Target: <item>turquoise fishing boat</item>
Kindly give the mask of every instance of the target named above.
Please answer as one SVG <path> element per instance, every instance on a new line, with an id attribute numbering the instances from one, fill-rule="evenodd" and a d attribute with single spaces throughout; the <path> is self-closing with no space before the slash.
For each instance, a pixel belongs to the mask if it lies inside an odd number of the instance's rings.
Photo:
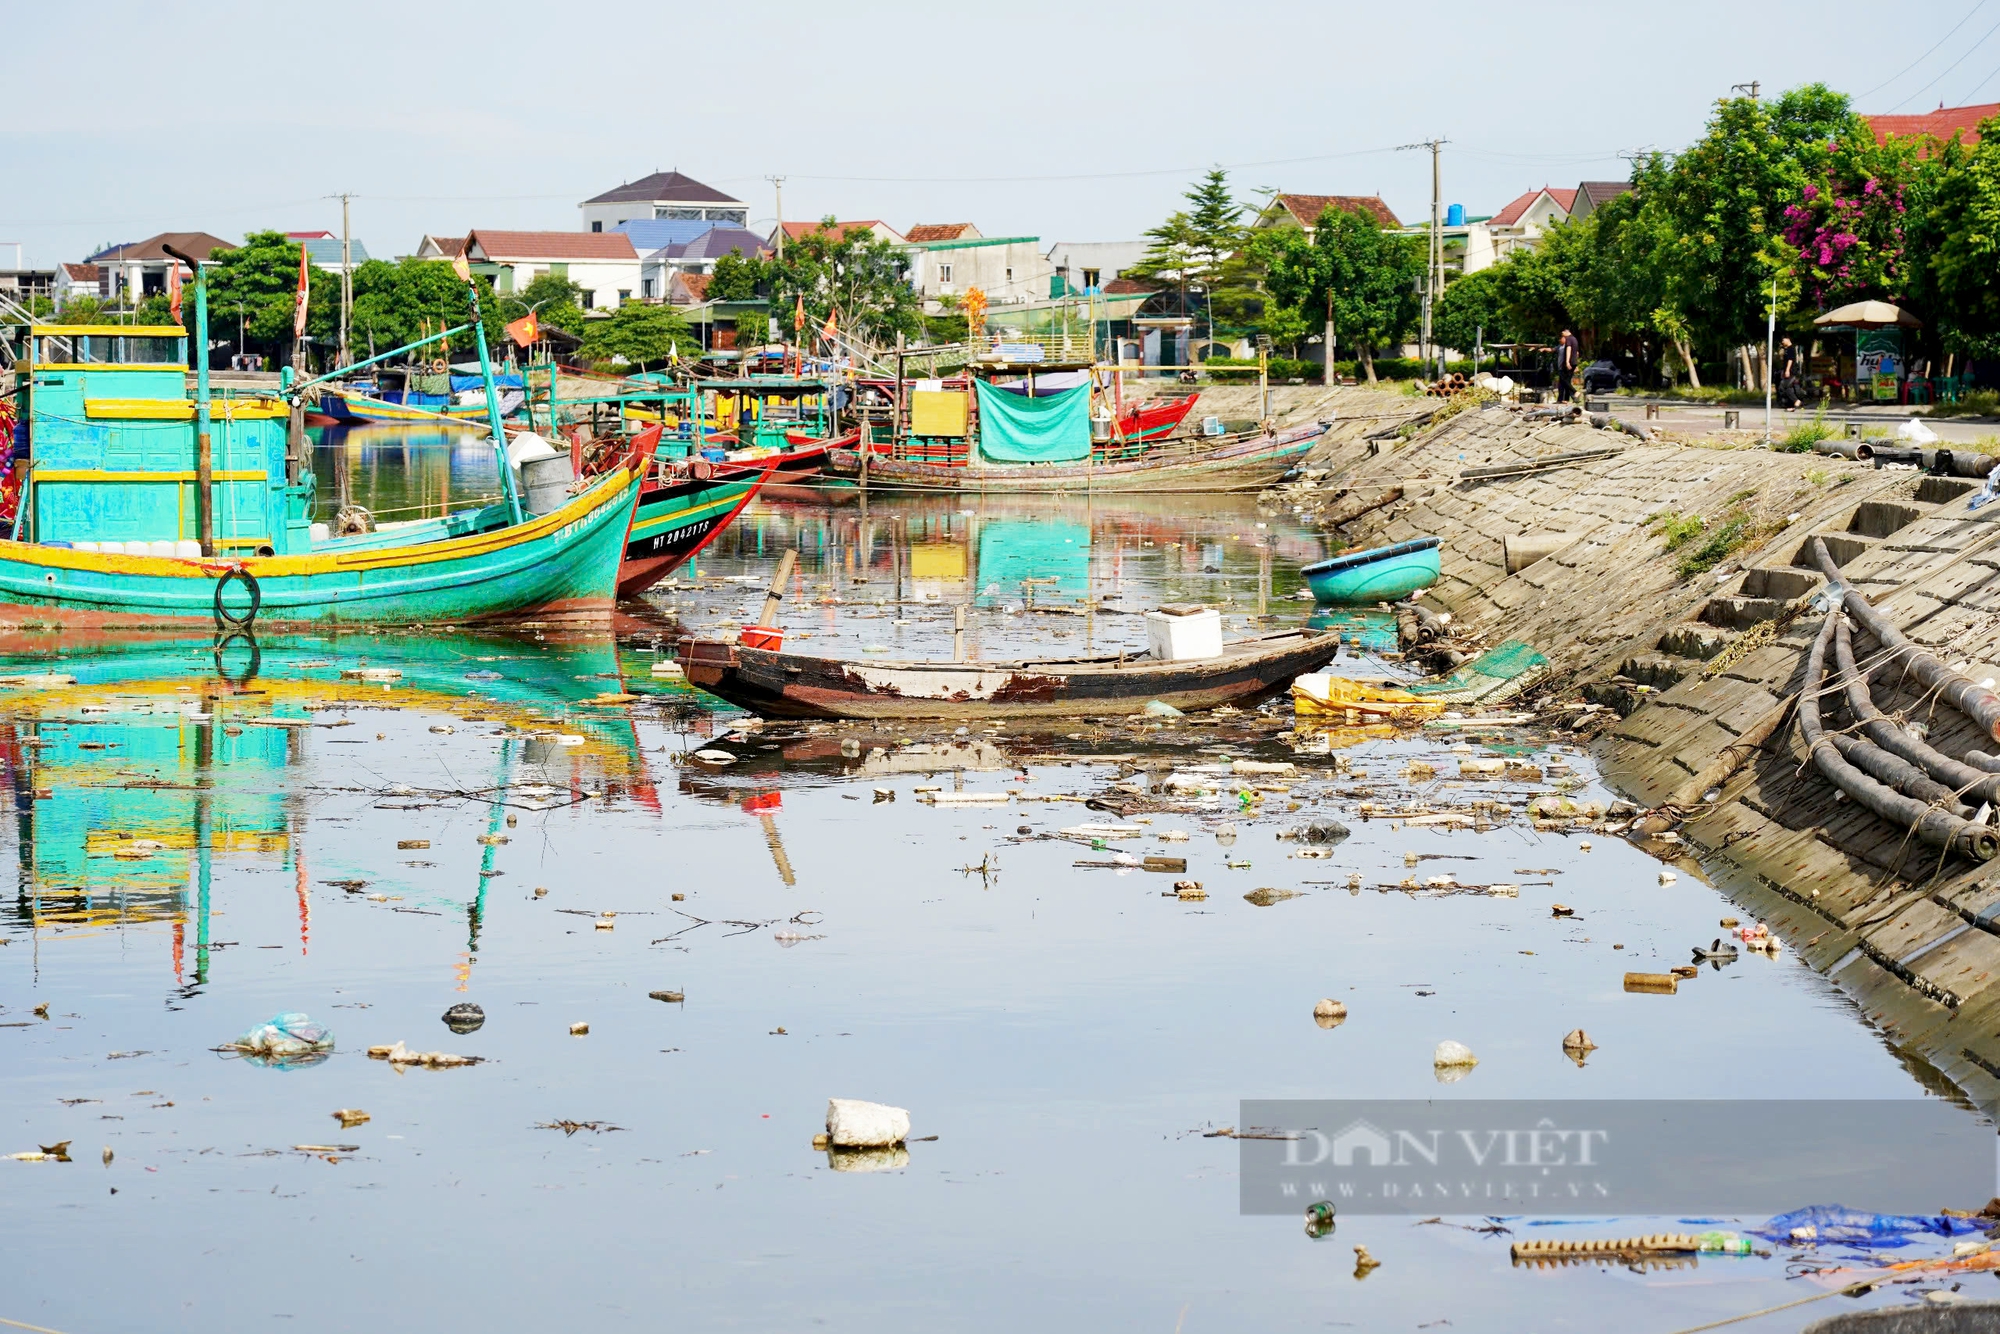
<path id="1" fill-rule="evenodd" d="M 314 518 L 314 478 L 305 464 L 304 406 L 320 381 L 282 381 L 278 394 L 211 395 L 204 352 L 192 397 L 187 386 L 188 332 L 180 327 L 28 325 L 15 330 L 15 409 L 27 450 L 26 472 L 0 553 L 0 626 L 142 628 L 212 620 L 220 626 L 533 623 L 571 628 L 609 628 L 625 541 L 658 431 L 639 434 L 615 464 L 580 488 L 536 459 L 531 484 L 522 488 L 507 455 L 475 291 L 470 289 L 472 322 L 422 342 L 475 330 L 488 389 L 489 421 L 505 502 L 339 536 Z M 196 272 L 196 347 L 207 346 L 206 289 L 200 266 L 184 259 Z"/>
<path id="2" fill-rule="evenodd" d="M 1394 601 L 1434 584 L 1440 575 L 1440 538 L 1429 536 L 1387 546 L 1338 556 L 1300 569 L 1320 605 L 1363 605 Z"/>

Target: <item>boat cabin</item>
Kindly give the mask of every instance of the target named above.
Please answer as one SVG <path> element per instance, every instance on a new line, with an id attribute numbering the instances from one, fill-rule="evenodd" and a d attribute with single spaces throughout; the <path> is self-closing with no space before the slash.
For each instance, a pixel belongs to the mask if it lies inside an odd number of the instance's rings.
<path id="1" fill-rule="evenodd" d="M 188 382 L 188 334 L 180 326 L 56 325 L 15 326 L 15 410 L 29 445 L 28 469 L 11 537 L 20 541 L 126 554 L 198 557 L 197 413 Z M 312 472 L 300 467 L 297 482 L 287 480 L 288 405 L 274 396 L 214 394 L 210 399 L 215 555 L 296 555 L 311 550 Z"/>

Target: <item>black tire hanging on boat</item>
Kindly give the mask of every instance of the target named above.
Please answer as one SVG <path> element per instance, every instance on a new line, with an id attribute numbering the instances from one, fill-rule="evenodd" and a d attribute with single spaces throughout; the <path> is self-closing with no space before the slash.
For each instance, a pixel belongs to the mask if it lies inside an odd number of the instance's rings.
<path id="1" fill-rule="evenodd" d="M 241 566 L 233 566 L 218 579 L 215 588 L 213 602 L 214 619 L 219 630 L 247 631 L 261 610 L 261 588 L 254 575 Z M 223 592 L 232 578 L 241 580 L 250 594 L 251 602 L 248 610 L 241 617 L 229 611 L 223 601 Z"/>

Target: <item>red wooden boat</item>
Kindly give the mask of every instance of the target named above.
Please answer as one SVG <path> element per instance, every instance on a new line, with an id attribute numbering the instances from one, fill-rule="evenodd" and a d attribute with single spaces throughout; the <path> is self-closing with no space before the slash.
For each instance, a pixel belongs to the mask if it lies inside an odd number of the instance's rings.
<path id="1" fill-rule="evenodd" d="M 1127 442 L 1147 442 L 1162 439 L 1173 434 L 1190 413 L 1199 397 L 1199 393 L 1190 393 L 1184 396 L 1154 399 L 1134 406 L 1117 418 L 1117 435 L 1122 435 Z"/>

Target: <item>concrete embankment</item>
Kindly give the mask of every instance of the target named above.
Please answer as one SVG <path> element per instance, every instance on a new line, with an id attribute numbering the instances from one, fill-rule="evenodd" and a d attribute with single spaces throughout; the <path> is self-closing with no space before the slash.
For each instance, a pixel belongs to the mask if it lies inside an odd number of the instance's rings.
<path id="1" fill-rule="evenodd" d="M 1267 493 L 1268 502 L 1313 512 L 1341 492 L 1368 500 L 1400 486 L 1402 497 L 1342 530 L 1361 546 L 1431 534 L 1444 538 L 1443 576 L 1429 598 L 1490 639 L 1524 637 L 1551 657 L 1559 686 L 1614 706 L 1621 717 L 1594 741 L 1608 782 L 1647 807 L 1673 802 L 1692 813 L 1678 831 L 1724 891 L 1848 993 L 1923 1078 L 1941 1075 L 1984 1104 L 2000 1098 L 2000 865 L 1978 866 L 1925 844 L 1840 796 L 1810 765 L 1789 713 L 1821 615 L 1811 604 L 1826 585 L 1811 552 L 1819 535 L 1849 580 L 1913 642 L 1979 681 L 2000 675 L 2000 508 L 1967 509 L 1978 483 L 1807 455 L 1642 442 L 1614 430 L 1536 421 L 1513 409 L 1470 410 L 1402 440 L 1362 442 L 1334 455 L 1319 486 Z M 1885 671 L 1872 683 L 1877 703 L 1924 723 L 1931 744 L 1951 756 L 1993 746 L 1974 723 Z M 1507 544 L 1532 535 L 1563 534 L 1552 554 L 1509 573 Z M 1507 463 L 1534 470 L 1484 479 L 1463 475 Z M 1857 655 L 1878 647 L 1857 631 Z"/>

